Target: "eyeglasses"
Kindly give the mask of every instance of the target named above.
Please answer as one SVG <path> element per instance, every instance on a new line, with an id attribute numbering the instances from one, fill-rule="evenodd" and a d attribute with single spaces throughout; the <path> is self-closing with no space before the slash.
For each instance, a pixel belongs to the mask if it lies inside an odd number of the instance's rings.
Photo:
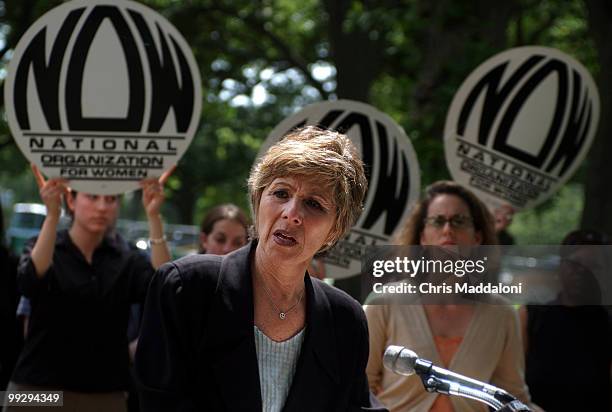
<path id="1" fill-rule="evenodd" d="M 435 216 L 431 216 L 424 219 L 425 226 L 426 225 L 436 229 L 442 229 L 448 222 L 452 229 L 465 229 L 471 227 L 473 224 L 473 220 L 471 217 L 463 215 L 454 215 L 448 218 L 442 215 Z"/>

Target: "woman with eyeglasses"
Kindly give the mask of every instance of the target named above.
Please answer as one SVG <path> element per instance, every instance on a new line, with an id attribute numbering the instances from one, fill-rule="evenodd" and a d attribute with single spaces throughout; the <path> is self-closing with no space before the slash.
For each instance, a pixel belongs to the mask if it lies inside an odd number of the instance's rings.
<path id="1" fill-rule="evenodd" d="M 450 397 L 427 393 L 418 375 L 400 376 L 384 368 L 382 361 L 385 348 L 391 344 L 405 346 L 437 365 L 505 389 L 526 404 L 530 402 L 529 393 L 524 381 L 524 362 L 517 314 L 511 306 L 489 305 L 483 303 L 457 304 L 449 300 L 448 304 L 427 304 L 381 305 L 371 304 L 365 306 L 370 335 L 370 353 L 367 371 L 370 388 L 379 399 L 390 411 L 433 412 L 448 412 L 487 411 L 484 404 L 458 397 Z M 496 244 L 493 218 L 485 206 L 473 193 L 456 183 L 448 181 L 439 181 L 428 187 L 424 197 L 414 209 L 398 239 L 401 245 L 438 246 L 437 250 L 452 251 L 463 247 Z"/>

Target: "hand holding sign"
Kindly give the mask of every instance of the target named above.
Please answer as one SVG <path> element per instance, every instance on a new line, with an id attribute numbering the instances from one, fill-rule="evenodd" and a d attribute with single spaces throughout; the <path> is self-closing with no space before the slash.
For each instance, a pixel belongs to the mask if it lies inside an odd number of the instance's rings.
<path id="1" fill-rule="evenodd" d="M 501 231 L 506 229 L 512 222 L 513 217 L 516 210 L 509 204 L 505 204 L 494 210 L 495 226 L 495 232 L 498 233 Z"/>
<path id="2" fill-rule="evenodd" d="M 69 191 L 67 184 L 67 180 L 59 178 L 53 178 L 47 181 L 46 181 L 39 169 L 33 164 L 31 164 L 31 168 L 38 186 L 41 198 L 47 209 L 47 215 L 50 216 L 59 217 L 61 212 L 62 200 L 62 195 L 68 195 Z"/>
<path id="3" fill-rule="evenodd" d="M 159 179 L 155 178 L 144 179 L 140 182 L 140 186 L 143 190 L 142 201 L 146 213 L 148 217 L 159 215 L 161 207 L 165 199 L 164 192 L 164 185 L 169 177 L 176 170 L 176 165 L 174 165 L 160 176 Z"/>

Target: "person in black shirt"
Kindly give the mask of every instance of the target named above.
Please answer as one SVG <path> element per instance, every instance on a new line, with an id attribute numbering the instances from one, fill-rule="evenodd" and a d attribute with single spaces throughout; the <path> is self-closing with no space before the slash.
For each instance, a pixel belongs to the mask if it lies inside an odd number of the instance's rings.
<path id="1" fill-rule="evenodd" d="M 526 350 L 526 379 L 534 402 L 548 412 L 593 411 L 612 411 L 611 399 L 612 329 L 607 311 L 601 304 L 601 294 L 595 273 L 599 270 L 609 270 L 605 265 L 601 265 L 600 258 L 608 252 L 603 245 L 609 244 L 607 236 L 599 231 L 580 230 L 569 233 L 563 241 L 561 248 L 560 278 L 562 285 L 561 291 L 555 300 L 546 305 L 529 305 L 521 310 Z"/>
<path id="2" fill-rule="evenodd" d="M 113 230 L 119 208 L 119 197 L 115 195 L 96 195 L 70 191 L 65 180 L 59 179 L 44 180 L 37 168 L 33 166 L 41 197 L 47 208 L 47 215 L 38 237 L 27 245 L 18 267 L 18 285 L 25 296 L 30 299 L 32 307 L 28 336 L 7 390 L 64 390 L 64 406 L 67 410 L 108 411 L 126 411 L 125 392 L 128 378 L 128 344 L 126 334 L 130 303 L 144 301 L 147 289 L 155 268 L 171 259 L 164 239 L 160 210 L 163 200 L 163 184 L 170 173 L 164 174 L 159 180 L 151 179 L 143 181 L 143 202 L 149 223 L 152 253 L 151 260 L 145 255 L 131 250 L 125 240 Z M 63 195 L 73 218 L 70 230 L 56 232 L 61 207 Z"/>

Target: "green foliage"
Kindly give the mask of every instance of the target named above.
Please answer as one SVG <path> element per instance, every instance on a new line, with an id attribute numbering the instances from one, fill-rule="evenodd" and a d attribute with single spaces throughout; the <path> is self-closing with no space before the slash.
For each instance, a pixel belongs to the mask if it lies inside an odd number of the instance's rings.
<path id="1" fill-rule="evenodd" d="M 575 184 L 567 184 L 558 191 L 553 197 L 537 208 L 516 214 L 509 231 L 515 238 L 517 244 L 526 245 L 554 245 L 559 244 L 565 235 L 571 231 L 579 228 L 580 220 L 584 202 L 583 185 Z"/>
<path id="2" fill-rule="evenodd" d="M 37 186 L 32 174 L 28 168 L 21 171 L 19 175 L 14 175 L 4 172 L 0 172 L 0 189 L 11 192 L 15 202 L 36 203 L 40 203 L 40 198 Z M 19 156 L 23 159 L 23 156 Z"/>
<path id="3" fill-rule="evenodd" d="M 202 117 L 198 132 L 174 175 L 168 182 L 168 200 L 164 212 L 169 222 L 196 223 L 207 209 L 218 203 L 230 201 L 248 209 L 245 181 L 261 143 L 276 124 L 299 108 L 315 101 L 347 97 L 338 90 L 365 89 L 368 101 L 403 126 L 418 153 L 423 186 L 436 180 L 449 178 L 443 154 L 443 130 L 446 113 L 455 92 L 467 75 L 481 62 L 505 48 L 526 44 L 536 44 L 559 48 L 580 60 L 593 72 L 597 72 L 596 53 L 589 35 L 583 2 L 578 0 L 556 1 L 509 0 L 504 2 L 466 2 L 413 0 L 369 2 L 354 0 L 220 0 L 144 0 L 144 4 L 161 12 L 179 29 L 191 46 L 200 68 L 203 85 Z M 555 199 L 536 209 L 518 215 L 512 229 L 520 242 L 558 241 L 565 229 L 576 226 L 582 206 L 582 192 L 573 185 L 563 189 Z M 0 124 L 0 186 L 14 190 L 17 200 L 36 200 L 37 192 L 23 158 L 11 140 L 6 123 Z M 60 2 L 46 0 L 0 1 L 4 11 L 0 18 L 0 28 L 7 45 L 0 61 L 0 74 L 19 37 L 37 17 Z M 141 213 L 138 196 L 127 195 L 127 214 L 135 216 Z M 580 172 L 573 182 L 582 183 L 584 174 Z"/>
<path id="4" fill-rule="evenodd" d="M 552 0 L 544 0 L 539 2 L 523 1 L 524 5 L 521 15 L 508 28 L 509 44 L 514 47 L 524 45 L 542 45 L 559 49 L 572 56 L 586 66 L 595 77 L 599 70 L 597 63 L 597 53 L 591 37 L 590 38 L 585 5 L 583 1 L 575 0 L 560 1 Z"/>

